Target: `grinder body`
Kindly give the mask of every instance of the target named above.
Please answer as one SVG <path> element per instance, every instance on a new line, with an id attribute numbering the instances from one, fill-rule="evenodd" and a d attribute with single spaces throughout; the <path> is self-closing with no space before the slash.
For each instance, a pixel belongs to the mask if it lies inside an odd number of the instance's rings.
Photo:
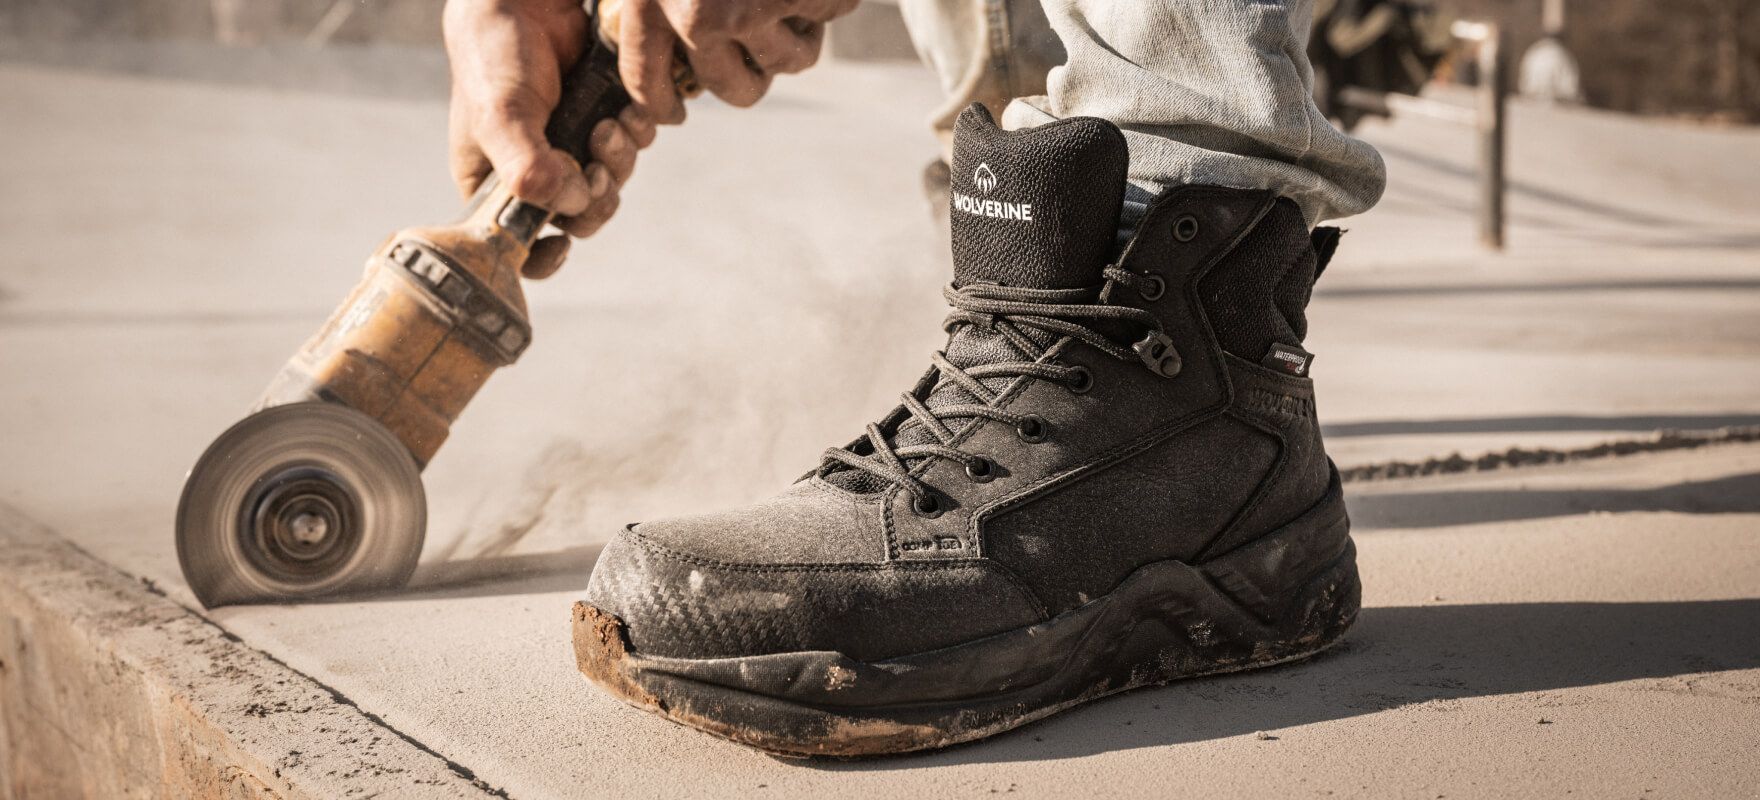
<path id="1" fill-rule="evenodd" d="M 424 536 L 427 507 L 418 472 L 436 455 L 453 422 L 495 369 L 514 363 L 532 340 L 531 325 L 518 275 L 551 213 L 517 199 L 492 174 L 456 223 L 402 230 L 387 239 L 368 260 L 363 278 L 326 322 L 274 378 L 252 414 L 218 437 L 190 471 L 177 512 L 177 549 L 185 577 L 203 605 L 292 600 L 401 586 L 413 571 Z M 612 46 L 599 34 L 565 78 L 563 96 L 545 131 L 550 142 L 585 164 L 591 127 L 627 106 Z M 615 31 L 615 0 L 606 0 L 594 13 L 592 31 Z M 674 69 L 682 91 L 690 93 L 689 71 Z"/>
<path id="2" fill-rule="evenodd" d="M 418 465 L 425 466 L 445 440 L 451 424 L 495 369 L 514 363 L 531 340 L 531 328 L 518 275 L 533 239 L 502 224 L 501 208 L 511 208 L 516 217 L 524 205 L 496 185 L 462 221 L 451 225 L 405 229 L 393 235 L 371 256 L 362 279 L 324 325 L 277 374 L 257 406 L 263 408 L 308 401 L 338 403 L 360 411 L 387 428 L 403 444 Z"/>
<path id="3" fill-rule="evenodd" d="M 513 364 L 528 345 L 532 334 L 519 274 L 534 242 L 551 218 L 550 212 L 516 198 L 492 175 L 468 205 L 464 219 L 449 225 L 405 229 L 391 236 L 369 259 L 363 279 L 326 323 L 273 380 L 258 408 L 305 401 L 338 402 L 363 412 L 388 428 L 408 449 L 418 465 L 426 465 L 444 441 L 450 426 L 495 368 Z M 551 143 L 585 164 L 589 132 L 598 121 L 614 116 L 630 101 L 617 79 L 615 53 L 597 38 L 567 76 L 562 102 L 545 131 Z M 598 29 L 607 29 L 609 3 L 600 10 Z"/>

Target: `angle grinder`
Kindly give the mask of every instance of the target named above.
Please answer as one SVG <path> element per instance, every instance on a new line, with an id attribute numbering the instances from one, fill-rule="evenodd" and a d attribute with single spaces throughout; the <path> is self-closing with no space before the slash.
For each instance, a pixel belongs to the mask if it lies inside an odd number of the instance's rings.
<path id="1" fill-rule="evenodd" d="M 414 570 L 425 536 L 426 504 L 420 473 L 446 439 L 450 425 L 495 369 L 515 363 L 533 336 L 518 272 L 553 214 L 516 198 L 491 175 L 453 225 L 404 229 L 392 235 L 368 260 L 363 278 L 318 332 L 283 366 L 250 415 L 220 435 L 197 460 L 184 485 L 176 517 L 176 547 L 185 579 L 204 606 L 291 600 L 402 587 Z M 630 102 L 616 69 L 615 37 L 620 0 L 607 0 L 590 7 L 592 42 L 564 79 L 562 99 L 545 128 L 549 142 L 585 165 L 591 129 L 619 112 Z M 683 59 L 674 64 L 673 79 L 682 95 L 699 93 Z"/>

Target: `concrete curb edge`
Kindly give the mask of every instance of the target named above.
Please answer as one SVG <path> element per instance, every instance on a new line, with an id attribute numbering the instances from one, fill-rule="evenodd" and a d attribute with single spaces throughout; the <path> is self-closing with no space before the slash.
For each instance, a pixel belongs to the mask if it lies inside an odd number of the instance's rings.
<path id="1" fill-rule="evenodd" d="M 506 795 L 475 778 L 470 771 L 401 734 L 334 691 L 261 652 L 139 581 L 103 564 L 10 507 L 0 504 L 0 798 L 35 796 L 242 798 L 334 798 L 381 795 L 476 798 Z"/>

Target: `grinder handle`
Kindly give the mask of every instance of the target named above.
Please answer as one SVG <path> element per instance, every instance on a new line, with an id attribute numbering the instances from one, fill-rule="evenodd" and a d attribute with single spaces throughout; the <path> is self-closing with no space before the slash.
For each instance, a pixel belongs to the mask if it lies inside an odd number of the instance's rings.
<path id="1" fill-rule="evenodd" d="M 588 140 L 593 127 L 602 120 L 616 116 L 630 103 L 630 97 L 624 88 L 618 74 L 616 53 L 601 34 L 590 36 L 587 49 L 564 77 L 560 101 L 552 113 L 545 130 L 546 137 L 553 146 L 567 153 L 583 166 L 588 162 Z M 594 15 L 592 30 L 599 31 L 600 16 Z"/>
<path id="2" fill-rule="evenodd" d="M 568 154 L 583 166 L 589 163 L 589 139 L 592 130 L 600 121 L 617 116 L 629 103 L 630 98 L 619 77 L 615 41 L 623 0 L 595 0 L 590 3 L 588 47 L 564 78 L 560 101 L 547 123 L 545 134 L 550 144 Z M 524 201 L 513 200 L 497 216 L 497 224 L 522 245 L 529 246 L 554 216 L 551 212 Z M 701 92 L 688 65 L 681 56 L 673 63 L 672 76 L 680 95 L 691 97 Z M 481 202 L 493 193 L 498 182 L 492 174 L 471 202 L 466 214 L 474 214 Z"/>

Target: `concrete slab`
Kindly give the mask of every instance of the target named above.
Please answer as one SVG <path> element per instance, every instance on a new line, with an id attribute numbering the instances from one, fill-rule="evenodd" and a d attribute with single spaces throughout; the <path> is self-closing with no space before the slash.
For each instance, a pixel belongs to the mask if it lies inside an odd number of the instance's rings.
<path id="1" fill-rule="evenodd" d="M 946 797 L 994 792 L 1039 797 L 1138 795 L 1176 785 L 1222 798 L 1312 794 L 1369 797 L 1746 796 L 1760 789 L 1752 748 L 1760 723 L 1760 446 L 1729 446 L 1691 453 L 1633 457 L 1573 466 L 1358 485 L 1350 496 L 1366 580 L 1364 616 L 1343 647 L 1310 663 L 1138 692 L 1098 703 L 991 741 L 932 755 L 858 763 L 807 763 L 776 760 L 667 723 L 592 691 L 573 670 L 564 618 L 593 553 L 568 553 L 549 564 L 513 559 L 379 601 L 221 610 L 214 620 L 304 672 L 321 676 L 394 728 L 464 764 L 483 780 L 514 797 L 716 797 L 728 795 Z"/>
<path id="2" fill-rule="evenodd" d="M 917 172 L 936 150 L 920 119 L 938 98 L 917 68 L 832 64 L 779 86 L 759 113 L 702 103 L 643 160 L 617 222 L 578 250 L 562 276 L 531 289 L 538 339 L 521 364 L 490 381 L 426 476 L 434 508 L 427 561 L 416 591 L 371 602 L 222 610 L 214 620 L 514 796 L 703 795 L 754 791 L 933 795 L 1189 786 L 1213 794 L 1557 795 L 1565 791 L 1722 795 L 1753 793 L 1755 609 L 1760 583 L 1752 548 L 1753 447 L 1608 461 L 1610 473 L 1553 470 L 1545 491 L 1523 491 L 1529 472 L 1366 489 L 1357 502 L 1371 607 L 1347 652 L 1312 664 L 1115 700 L 1001 741 L 925 758 L 859 765 L 785 765 L 677 730 L 590 693 L 572 670 L 565 617 L 601 543 L 622 522 L 743 502 L 776 490 L 891 404 L 936 347 L 946 260 L 917 191 Z M 456 207 L 443 171 L 444 108 L 432 100 L 172 82 L 0 65 L 0 181 L 19 188 L 0 202 L 0 383 L 0 496 L 102 558 L 188 602 L 170 545 L 170 516 L 185 469 L 334 305 L 376 242 L 398 225 L 451 217 Z M 1760 422 L 1760 182 L 1760 133 L 1709 131 L 1517 105 L 1511 254 L 1488 258 L 1471 241 L 1470 149 L 1451 132 L 1408 121 L 1366 129 L 1394 168 L 1388 202 L 1353 228 L 1311 311 L 1323 416 L 1341 464 L 1545 445 Z"/>
<path id="3" fill-rule="evenodd" d="M 440 752 L 470 753 L 471 768 L 515 796 L 724 796 L 762 791 L 780 796 L 944 797 L 1004 792 L 1033 797 L 1133 795 L 1178 786 L 1221 797 L 1314 794 L 1369 797 L 1582 796 L 1740 796 L 1760 789 L 1752 748 L 1760 728 L 1760 446 L 1735 446 L 1696 453 L 1615 460 L 1585 466 L 1361 485 L 1350 493 L 1366 584 L 1363 620 L 1342 650 L 1309 664 L 1137 693 L 1101 703 L 992 741 L 935 755 L 857 764 L 802 764 L 772 759 L 672 725 L 591 691 L 572 669 L 563 621 L 589 553 L 574 554 L 533 577 L 471 581 L 369 603 L 218 611 L 215 619 L 300 668 L 329 677 Z"/>

